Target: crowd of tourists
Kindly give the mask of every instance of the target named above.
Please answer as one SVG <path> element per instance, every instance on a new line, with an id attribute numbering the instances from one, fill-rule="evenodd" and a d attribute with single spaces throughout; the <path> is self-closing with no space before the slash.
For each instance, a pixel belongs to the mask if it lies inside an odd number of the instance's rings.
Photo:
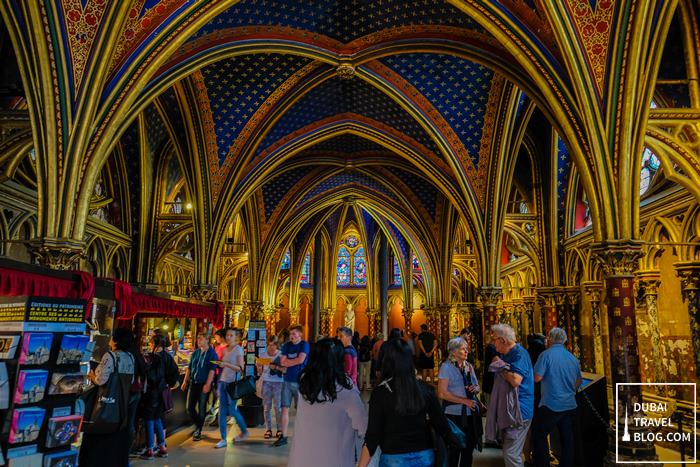
<path id="1" fill-rule="evenodd" d="M 578 360 L 564 347 L 568 337 L 563 329 L 553 327 L 546 338 L 535 334 L 528 339 L 527 350 L 516 340 L 515 332 L 508 324 L 496 324 L 489 329 L 490 341 L 485 349 L 482 371 L 476 371 L 471 332 L 466 329 L 442 348 L 424 324 L 419 335 L 392 329 L 388 336 L 363 337 L 346 327 L 338 328 L 335 336 L 321 336 L 313 343 L 303 340 L 304 330 L 299 324 L 269 339 L 257 366 L 260 377 L 265 429 L 263 437 L 275 447 L 287 445 L 291 407 L 297 408 L 289 457 L 289 466 L 327 465 L 354 466 L 472 466 L 473 452 L 487 446 L 502 448 L 505 466 L 550 466 L 549 434 L 557 427 L 561 446 L 560 466 L 573 466 L 575 395 L 582 380 Z M 117 328 L 110 343 L 112 349 L 89 376 L 95 385 L 105 385 L 112 372 L 129 378 L 128 418 L 117 434 L 84 436 L 80 456 L 82 465 L 128 465 L 128 452 L 145 459 L 168 456 L 164 426 L 170 391 L 178 387 L 187 393 L 187 409 L 193 423 L 192 441 L 200 441 L 208 418 L 218 419 L 220 439 L 214 448 L 226 448 L 229 444 L 228 425 L 235 422 L 239 430 L 230 442 L 243 444 L 250 436 L 244 417 L 226 387 L 245 377 L 245 356 L 240 329 L 224 329 L 216 332 L 214 345 L 206 334 L 198 334 L 196 347 L 182 381 L 172 356 L 168 352 L 167 336 L 156 334 L 151 337 L 149 351 L 145 356 L 137 349 L 132 332 Z M 145 435 L 140 443 L 135 442 L 137 426 L 141 426 Z M 444 358 L 435 377 L 434 368 L 440 350 Z M 370 391 L 368 405 L 362 397 L 362 391 Z"/>

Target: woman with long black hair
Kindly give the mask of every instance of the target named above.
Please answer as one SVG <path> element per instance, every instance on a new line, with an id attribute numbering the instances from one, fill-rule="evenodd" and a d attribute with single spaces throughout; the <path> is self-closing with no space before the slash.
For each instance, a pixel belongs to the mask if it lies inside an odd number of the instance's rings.
<path id="1" fill-rule="evenodd" d="M 343 344 L 337 339 L 323 338 L 312 347 L 308 363 L 300 375 L 299 392 L 301 396 L 299 400 L 293 440 L 288 463 L 289 467 L 323 466 L 354 467 L 357 461 L 355 448 L 357 439 L 367 428 L 367 414 L 359 393 L 345 372 L 343 363 L 344 349 Z"/>
<path id="2" fill-rule="evenodd" d="M 437 433 L 444 436 L 448 433 L 448 424 L 434 390 L 429 386 L 416 378 L 412 352 L 408 344 L 399 338 L 386 342 L 380 377 L 380 382 L 373 391 L 369 403 L 369 421 L 359 467 L 366 467 L 377 448 L 381 447 L 380 467 L 389 467 L 410 465 L 416 467 L 431 467 L 436 463 L 428 424 L 426 422 L 426 414 Z"/>

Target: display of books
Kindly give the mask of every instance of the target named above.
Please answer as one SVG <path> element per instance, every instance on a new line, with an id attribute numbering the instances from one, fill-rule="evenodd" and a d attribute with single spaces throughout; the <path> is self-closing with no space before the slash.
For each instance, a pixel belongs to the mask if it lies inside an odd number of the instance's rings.
<path id="1" fill-rule="evenodd" d="M 20 339 L 20 335 L 0 335 L 0 359 L 14 359 L 18 346 Z"/>
<path id="2" fill-rule="evenodd" d="M 51 382 L 49 386 L 48 393 L 49 395 L 64 394 L 75 394 L 80 392 L 87 380 L 85 373 L 52 373 Z"/>
<path id="3" fill-rule="evenodd" d="M 23 340 L 22 349 L 19 360 L 19 364 L 32 365 L 38 365 L 46 363 L 49 359 L 53 338 L 53 334 L 49 333 L 25 333 Z"/>
<path id="4" fill-rule="evenodd" d="M 56 364 L 60 365 L 65 364 L 75 364 L 83 361 L 83 356 L 86 350 L 89 340 L 89 336 L 85 335 L 64 335 L 62 339 L 60 348 Z"/>
<path id="5" fill-rule="evenodd" d="M 79 433 L 82 421 L 82 417 L 78 415 L 68 415 L 70 416 L 57 417 L 53 417 L 48 420 L 48 428 L 46 438 L 46 448 L 53 448 L 70 444 L 76 441 Z"/>
<path id="6" fill-rule="evenodd" d="M 72 450 L 68 450 L 70 451 L 65 451 L 47 454 L 44 457 L 43 467 L 76 467 L 78 459 L 78 451 Z"/>
<path id="7" fill-rule="evenodd" d="M 10 388 L 8 376 L 7 367 L 5 362 L 0 362 L 0 409 L 8 409 L 10 400 Z"/>
<path id="8" fill-rule="evenodd" d="M 12 444 L 32 442 L 38 438 L 45 414 L 45 409 L 38 407 L 28 407 L 26 408 L 18 408 L 13 411 L 11 424 L 8 441 Z"/>
<path id="9" fill-rule="evenodd" d="M 14 404 L 23 404 L 39 402 L 44 398 L 46 385 L 48 377 L 48 371 L 44 370 L 20 370 L 14 400 Z"/>

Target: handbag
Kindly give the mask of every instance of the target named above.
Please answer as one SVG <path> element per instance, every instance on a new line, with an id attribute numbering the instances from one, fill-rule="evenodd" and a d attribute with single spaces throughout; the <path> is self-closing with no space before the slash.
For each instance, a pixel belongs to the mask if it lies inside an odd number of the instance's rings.
<path id="1" fill-rule="evenodd" d="M 111 434 L 125 428 L 127 423 L 129 392 L 131 384 L 131 375 L 123 375 L 119 373 L 119 360 L 110 350 L 109 354 L 113 361 L 114 370 L 110 375 L 107 382 L 101 386 L 95 386 L 79 396 L 85 402 L 85 410 L 83 422 L 83 431 L 88 434 Z M 128 380 L 121 376 L 129 376 Z"/>
<path id="2" fill-rule="evenodd" d="M 480 453 L 483 449 L 483 427 L 482 418 L 485 411 L 485 407 L 475 395 L 467 391 L 467 397 L 475 402 L 476 406 L 475 410 L 471 410 L 471 422 L 475 439 L 474 445 Z M 466 406 L 462 404 L 462 425 L 466 427 L 468 423 L 468 417 L 466 413 Z M 461 372 L 465 387 L 469 385 L 466 372 L 463 369 Z M 474 376 L 472 372 L 470 370 L 470 376 Z M 477 378 L 473 377 L 472 381 Z"/>
<path id="3" fill-rule="evenodd" d="M 255 381 L 253 376 L 247 376 L 235 382 L 228 383 L 226 386 L 226 391 L 230 399 L 237 400 L 242 398 L 250 394 L 254 394 L 256 392 L 256 388 Z"/>
<path id="4" fill-rule="evenodd" d="M 173 411 L 174 405 L 171 390 L 169 387 L 166 387 L 162 390 L 161 395 L 163 406 L 164 413 L 169 413 Z"/>

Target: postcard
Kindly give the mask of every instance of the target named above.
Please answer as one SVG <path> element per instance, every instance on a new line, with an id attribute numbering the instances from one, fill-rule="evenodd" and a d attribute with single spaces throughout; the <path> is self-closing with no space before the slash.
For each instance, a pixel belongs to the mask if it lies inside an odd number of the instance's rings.
<path id="1" fill-rule="evenodd" d="M 23 404 L 39 402 L 44 398 L 46 385 L 48 377 L 48 371 L 44 370 L 20 370 L 14 398 L 14 404 Z"/>
<path id="2" fill-rule="evenodd" d="M 14 359 L 18 346 L 20 339 L 21 335 L 0 335 L 0 359 Z"/>
<path id="3" fill-rule="evenodd" d="M 265 340 L 257 340 L 256 342 L 256 346 L 259 348 L 263 348 L 266 347 L 267 343 Z"/>
<path id="4" fill-rule="evenodd" d="M 80 363 L 83 359 L 84 354 L 86 351 L 89 341 L 89 336 L 85 335 L 64 335 L 62 339 L 58 357 L 56 363 L 57 365 L 68 364 L 73 364 Z"/>
<path id="5" fill-rule="evenodd" d="M 0 362 L 0 409 L 9 409 L 10 393 L 10 389 L 8 376 L 7 367 L 5 362 Z"/>
<path id="6" fill-rule="evenodd" d="M 253 365 L 246 365 L 245 371 L 245 375 L 248 376 L 254 376 L 255 374 L 255 366 Z"/>
<path id="7" fill-rule="evenodd" d="M 247 344 L 247 352 L 255 352 L 255 342 L 253 341 L 249 341 Z"/>
<path id="8" fill-rule="evenodd" d="M 49 360 L 53 338 L 53 333 L 25 333 L 23 338 L 22 349 L 19 360 L 19 364 L 32 365 L 38 365 L 46 363 Z"/>
<path id="9" fill-rule="evenodd" d="M 82 416 L 76 415 L 68 415 L 70 416 L 55 417 L 48 419 L 48 428 L 46 438 L 46 448 L 52 448 L 68 445 L 76 441 L 79 433 L 82 420 Z"/>
<path id="10" fill-rule="evenodd" d="M 250 353 L 246 355 L 246 363 L 250 365 L 254 365 L 256 360 L 256 356 L 254 353 Z"/>
<path id="11" fill-rule="evenodd" d="M 19 457 L 15 457 L 9 460 L 8 467 L 42 467 L 43 453 L 35 453 Z"/>
<path id="12" fill-rule="evenodd" d="M 64 394 L 72 394 L 79 393 L 87 381 L 85 373 L 53 373 L 48 392 L 49 395 Z"/>
<path id="13" fill-rule="evenodd" d="M 37 440 L 45 415 L 45 409 L 38 407 L 29 407 L 25 408 L 18 408 L 13 411 L 10 431 L 9 436 L 9 443 L 14 444 L 31 442 Z"/>
<path id="14" fill-rule="evenodd" d="M 72 450 L 59 452 L 46 454 L 44 457 L 43 467 L 76 467 L 78 460 L 78 451 Z"/>

